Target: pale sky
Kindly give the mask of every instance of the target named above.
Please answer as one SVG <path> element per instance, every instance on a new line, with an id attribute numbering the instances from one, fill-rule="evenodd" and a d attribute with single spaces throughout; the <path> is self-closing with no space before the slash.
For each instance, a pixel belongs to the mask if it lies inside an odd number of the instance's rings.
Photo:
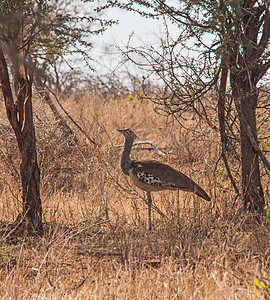
<path id="1" fill-rule="evenodd" d="M 120 59 L 117 55 L 117 47 L 123 47 L 127 45 L 130 35 L 133 34 L 132 40 L 132 44 L 137 46 L 145 44 L 146 45 L 150 45 L 157 42 L 157 36 L 159 36 L 162 29 L 162 20 L 149 19 L 144 18 L 137 14 L 115 8 L 116 9 L 110 9 L 107 15 L 109 19 L 119 20 L 119 24 L 113 26 L 107 29 L 105 33 L 101 35 L 94 38 L 93 43 L 94 48 L 92 54 L 93 58 L 97 60 L 101 63 L 105 58 L 106 64 L 109 69 L 112 65 L 116 65 Z M 115 54 L 111 58 L 108 54 L 109 60 L 108 62 L 106 54 L 105 56 L 106 49 Z"/>
<path id="2" fill-rule="evenodd" d="M 116 9 L 111 9 L 109 13 L 108 12 L 108 17 L 117 20 L 119 20 L 119 24 L 114 26 L 106 31 L 104 35 L 104 39 L 113 40 L 126 44 L 127 41 L 130 34 L 134 31 L 137 36 L 144 38 L 148 38 L 155 33 L 158 33 L 162 25 L 162 21 L 160 20 L 148 18 L 144 18 L 139 15 L 135 13 L 122 10 L 114 8 Z"/>

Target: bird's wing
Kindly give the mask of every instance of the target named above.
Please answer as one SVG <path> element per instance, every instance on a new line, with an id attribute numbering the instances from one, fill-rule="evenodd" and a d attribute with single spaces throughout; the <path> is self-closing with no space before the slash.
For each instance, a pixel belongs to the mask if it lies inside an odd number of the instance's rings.
<path id="1" fill-rule="evenodd" d="M 210 198 L 204 190 L 197 184 L 191 179 L 184 174 L 180 172 L 165 164 L 161 163 L 157 161 L 152 160 L 150 161 L 134 161 L 132 167 L 132 171 L 134 175 L 138 177 L 143 175 L 146 176 L 147 174 L 153 178 L 155 178 L 155 182 L 168 187 L 175 188 L 190 192 L 194 192 L 206 200 L 210 201 Z"/>
<path id="2" fill-rule="evenodd" d="M 190 190 L 192 183 L 195 184 L 192 180 L 182 173 L 176 170 L 165 164 L 161 163 L 157 161 L 135 161 L 134 163 L 133 173 L 136 174 L 144 172 L 146 174 L 153 175 L 153 177 L 160 179 L 163 183 L 168 184 L 174 185 L 176 187 L 185 190 Z"/>

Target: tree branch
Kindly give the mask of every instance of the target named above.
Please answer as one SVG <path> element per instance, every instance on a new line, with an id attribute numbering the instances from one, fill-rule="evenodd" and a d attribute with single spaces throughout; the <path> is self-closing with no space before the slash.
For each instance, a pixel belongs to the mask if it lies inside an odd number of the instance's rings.
<path id="1" fill-rule="evenodd" d="M 13 96 L 10 83 L 7 65 L 2 46 L 2 42 L 0 40 L 0 76 L 1 86 L 5 102 L 5 105 L 8 119 L 15 133 L 18 143 L 18 144 L 21 149 L 21 131 L 19 123 L 17 116 L 16 108 L 14 102 Z"/>
<path id="2" fill-rule="evenodd" d="M 265 63 L 260 66 L 260 68 L 258 68 L 258 69 L 255 76 L 256 76 L 256 82 L 258 82 L 265 74 L 268 70 L 270 66 L 270 59 L 268 59 Z"/>
<path id="3" fill-rule="evenodd" d="M 258 154 L 262 160 L 267 169 L 270 171 L 270 164 L 256 141 L 256 140 L 246 119 L 240 107 L 240 105 L 238 101 L 239 100 L 235 98 L 235 102 L 237 111 L 242 122 L 242 124 L 247 135 L 254 149 Z"/>
<path id="4" fill-rule="evenodd" d="M 220 134 L 221 148 L 221 155 L 223 159 L 227 172 L 235 191 L 238 195 L 239 194 L 239 190 L 233 177 L 228 163 L 226 151 L 227 149 L 227 138 L 225 128 L 225 98 L 227 82 L 228 72 L 228 68 L 227 64 L 224 60 L 224 58 L 223 57 L 222 66 L 220 84 L 219 92 L 218 105 L 219 130 Z"/>

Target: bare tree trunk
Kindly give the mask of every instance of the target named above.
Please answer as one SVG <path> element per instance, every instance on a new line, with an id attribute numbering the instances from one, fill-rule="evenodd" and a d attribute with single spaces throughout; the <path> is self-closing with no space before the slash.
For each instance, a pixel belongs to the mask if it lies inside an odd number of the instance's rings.
<path id="1" fill-rule="evenodd" d="M 242 180 L 244 203 L 245 207 L 249 209 L 252 212 L 256 212 L 261 215 L 263 215 L 264 207 L 265 205 L 263 192 L 260 177 L 259 162 L 259 158 L 257 153 L 253 147 L 249 138 L 245 130 L 243 122 L 241 120 L 240 129 L 241 127 L 240 135 L 241 141 L 242 163 Z M 256 113 L 255 112 L 256 105 L 252 105 L 252 101 L 245 101 L 245 99 L 242 99 L 241 104 L 242 111 L 245 118 L 248 122 L 254 137 L 257 143 Z M 257 98 L 257 94 L 250 97 L 252 98 Z"/>
<path id="2" fill-rule="evenodd" d="M 242 159 L 241 163 L 242 171 L 242 195 L 245 208 L 261 217 L 264 213 L 265 201 L 261 182 L 259 164 L 259 156 L 257 152 L 254 148 L 246 130 L 246 125 L 240 116 L 240 129 L 241 151 L 241 155 Z M 241 113 L 247 122 L 257 144 L 256 110 L 258 99 L 258 94 L 256 86 L 250 87 L 250 83 L 252 79 L 248 82 L 242 78 L 244 78 L 243 74 L 239 75 L 231 71 L 231 80 L 232 92 L 239 116 Z"/>
<path id="3" fill-rule="evenodd" d="M 42 209 L 40 195 L 40 173 L 37 160 L 36 144 L 35 131 L 33 122 L 32 101 L 32 82 L 25 81 L 26 90 L 24 108 L 24 125 L 22 129 L 21 142 L 21 156 L 22 160 L 21 165 L 22 194 L 23 204 L 23 216 L 25 220 L 25 224 L 27 231 L 37 231 L 41 234 L 43 232 L 42 225 Z"/>

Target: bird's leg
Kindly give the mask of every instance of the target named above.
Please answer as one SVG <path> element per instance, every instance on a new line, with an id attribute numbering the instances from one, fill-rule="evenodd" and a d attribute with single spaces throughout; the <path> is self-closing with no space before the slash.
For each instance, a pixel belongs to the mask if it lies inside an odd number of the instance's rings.
<path id="1" fill-rule="evenodd" d="M 151 210 L 152 200 L 150 192 L 147 192 L 148 208 L 148 219 L 149 231 L 151 231 Z"/>

